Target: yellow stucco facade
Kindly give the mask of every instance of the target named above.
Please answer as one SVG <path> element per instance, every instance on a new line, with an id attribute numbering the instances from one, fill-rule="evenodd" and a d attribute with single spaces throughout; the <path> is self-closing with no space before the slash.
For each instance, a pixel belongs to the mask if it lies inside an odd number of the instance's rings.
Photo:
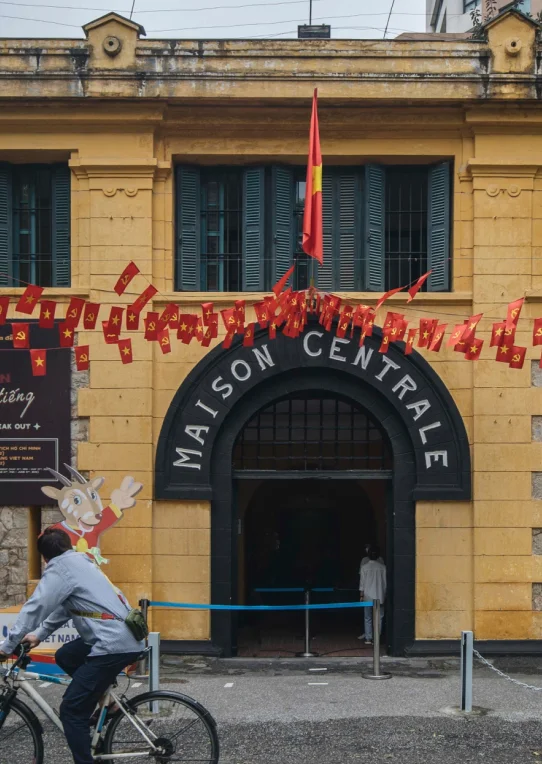
<path id="1" fill-rule="evenodd" d="M 542 313 L 542 125 L 536 25 L 511 12 L 490 23 L 486 41 L 146 41 L 137 26 L 112 15 L 87 26 L 85 40 L 0 40 L 0 161 L 68 161 L 71 169 L 71 231 L 72 287 L 47 289 L 47 294 L 65 306 L 73 294 L 104 305 L 131 303 L 133 293 L 117 298 L 111 288 L 130 259 L 160 291 L 152 305 L 158 311 L 172 300 L 186 313 L 211 300 L 220 311 L 242 296 L 250 306 L 263 295 L 174 291 L 175 215 L 174 166 L 179 163 L 240 165 L 271 160 L 303 166 L 306 157 L 309 104 L 314 86 L 319 88 L 323 164 L 406 163 L 453 160 L 452 290 L 445 293 L 420 293 L 408 308 L 404 294 L 389 301 L 408 316 L 437 316 L 450 326 L 483 311 L 478 334 L 487 340 L 480 360 L 472 363 L 450 349 L 424 354 L 450 391 L 463 418 L 471 444 L 473 501 L 416 503 L 416 640 L 456 639 L 462 629 L 472 629 L 479 640 L 542 640 L 542 612 L 533 608 L 533 585 L 542 581 L 542 555 L 533 553 L 533 529 L 542 528 L 542 500 L 533 493 L 534 473 L 542 472 L 542 443 L 534 438 L 533 417 L 542 416 L 542 387 L 530 364 L 538 365 L 539 349 L 531 347 L 532 319 Z M 140 332 L 132 335 L 134 363 L 121 366 L 117 347 L 104 344 L 101 332 L 78 331 L 78 343 L 91 345 L 90 385 L 78 391 L 78 415 L 89 420 L 88 441 L 78 444 L 76 468 L 105 477 L 111 489 L 128 473 L 145 485 L 136 505 L 103 540 L 103 553 L 110 561 L 108 574 L 134 602 L 140 598 L 207 603 L 211 599 L 211 513 L 209 501 L 153 501 L 154 456 L 163 420 L 178 386 L 209 350 L 176 342 L 168 356 Z M 527 297 L 516 341 L 528 347 L 526 366 L 518 371 L 496 363 L 488 345 L 492 322 L 505 319 L 507 302 Z M 159 611 L 152 614 L 152 627 L 169 640 L 206 640 L 211 637 L 208 613 Z M 375 293 L 347 293 L 349 303 L 375 304 Z M 123 48 L 116 58 L 103 51 L 104 40 L 118 37 Z M 19 295 L 21 288 L 1 288 L 0 295 Z"/>

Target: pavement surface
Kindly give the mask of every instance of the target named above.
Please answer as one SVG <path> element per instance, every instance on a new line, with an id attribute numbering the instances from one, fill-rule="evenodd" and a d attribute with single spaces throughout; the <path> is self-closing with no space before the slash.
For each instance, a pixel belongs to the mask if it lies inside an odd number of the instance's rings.
<path id="1" fill-rule="evenodd" d="M 456 764 L 478 760 L 505 764 L 542 761 L 542 693 L 514 685 L 482 666 L 474 670 L 474 703 L 484 708 L 484 715 L 468 718 L 449 715 L 449 707 L 458 704 L 460 691 L 458 662 L 417 660 L 383 661 L 383 669 L 393 671 L 392 679 L 385 681 L 370 681 L 361 677 L 370 664 L 357 660 L 299 661 L 207 661 L 195 658 L 166 659 L 161 674 L 161 687 L 193 696 L 209 709 L 217 721 L 221 746 L 220 764 L 353 764 L 395 761 L 404 764 Z M 70 764 L 71 760 L 63 736 L 46 721 L 46 764 Z M 498 661 L 498 665 L 519 680 L 542 687 L 541 661 L 506 662 Z M 41 687 L 38 683 L 38 689 L 52 706 L 58 706 L 63 689 L 53 685 Z M 17 758 L 17 752 L 2 750 L 0 737 L 0 764 L 31 764 Z M 133 680 L 128 695 L 136 694 L 147 689 L 146 681 Z"/>

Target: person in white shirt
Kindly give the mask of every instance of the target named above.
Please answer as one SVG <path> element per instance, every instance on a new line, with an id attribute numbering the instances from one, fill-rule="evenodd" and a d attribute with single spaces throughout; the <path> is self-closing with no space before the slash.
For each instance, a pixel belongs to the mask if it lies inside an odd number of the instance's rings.
<path id="1" fill-rule="evenodd" d="M 366 544 L 364 549 L 365 555 L 362 559 L 360 565 L 359 572 L 361 575 L 361 568 L 370 561 L 369 553 L 373 547 L 372 546 L 371 544 Z M 380 555 L 378 558 L 378 562 L 384 564 L 384 560 Z"/>
<path id="2" fill-rule="evenodd" d="M 386 568 L 379 555 L 379 551 L 376 547 L 372 547 L 369 551 L 368 555 L 369 559 L 367 563 L 361 565 L 360 570 L 360 581 L 359 585 L 360 595 L 360 601 L 370 601 L 378 599 L 382 607 L 380 624 L 378 626 L 380 634 L 382 629 L 383 613 L 383 606 L 386 594 Z M 373 611 L 372 607 L 364 607 L 365 640 L 365 644 L 371 644 L 373 640 Z"/>

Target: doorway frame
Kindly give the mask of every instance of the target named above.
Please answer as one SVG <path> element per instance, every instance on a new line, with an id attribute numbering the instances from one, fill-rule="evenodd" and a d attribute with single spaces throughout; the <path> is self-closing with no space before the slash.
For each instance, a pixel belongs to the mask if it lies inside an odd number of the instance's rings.
<path id="1" fill-rule="evenodd" d="M 238 508 L 235 499 L 235 475 L 232 465 L 234 444 L 239 434 L 255 413 L 277 399 L 298 393 L 325 392 L 349 399 L 368 412 L 389 442 L 393 457 L 391 484 L 391 503 L 388 510 L 389 598 L 386 611 L 389 631 L 388 644 L 391 655 L 402 655 L 413 644 L 415 633 L 415 500 L 416 476 L 415 457 L 409 435 L 403 423 L 383 397 L 346 375 L 324 369 L 301 369 L 297 375 L 284 374 L 260 385 L 241 399 L 232 409 L 216 439 L 214 452 L 216 456 L 211 473 L 213 496 L 211 504 L 211 602 L 224 604 L 236 601 L 238 582 L 237 550 Z M 237 617 L 235 611 L 219 611 L 211 613 L 211 644 L 225 657 L 235 656 L 237 652 Z M 304 475 L 308 478 L 330 480 L 359 477 L 361 471 L 344 470 L 334 474 L 313 472 Z M 275 473 L 274 479 L 291 479 L 291 473 Z M 370 471 L 371 479 L 375 478 L 374 471 Z"/>

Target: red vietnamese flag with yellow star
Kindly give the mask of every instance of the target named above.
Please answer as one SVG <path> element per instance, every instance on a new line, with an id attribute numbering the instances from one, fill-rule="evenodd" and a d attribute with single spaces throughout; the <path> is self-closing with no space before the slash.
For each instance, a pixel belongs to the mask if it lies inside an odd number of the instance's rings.
<path id="1" fill-rule="evenodd" d="M 46 376 L 46 355 L 47 351 L 44 349 L 31 349 L 30 353 L 32 368 L 32 372 L 33 376 Z"/>
<path id="2" fill-rule="evenodd" d="M 315 89 L 313 97 L 311 122 L 310 126 L 309 149 L 306 183 L 302 247 L 305 253 L 314 258 L 321 264 L 323 263 L 323 239 L 322 204 L 322 160 L 320 144 L 317 105 L 317 90 Z"/>

